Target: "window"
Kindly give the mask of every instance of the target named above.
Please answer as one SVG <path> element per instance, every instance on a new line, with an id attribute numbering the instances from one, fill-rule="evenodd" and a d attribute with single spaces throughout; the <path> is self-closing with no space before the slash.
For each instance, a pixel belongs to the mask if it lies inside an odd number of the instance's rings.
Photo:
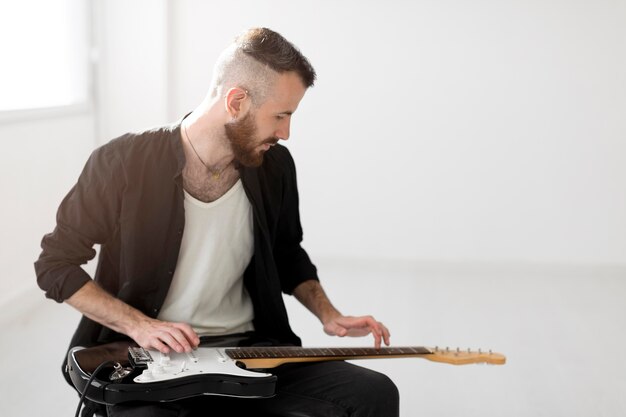
<path id="1" fill-rule="evenodd" d="M 34 109 L 67 106 L 86 103 L 88 97 L 90 32 L 88 22 L 88 0 L 20 0 L 0 2 L 0 111 Z"/>

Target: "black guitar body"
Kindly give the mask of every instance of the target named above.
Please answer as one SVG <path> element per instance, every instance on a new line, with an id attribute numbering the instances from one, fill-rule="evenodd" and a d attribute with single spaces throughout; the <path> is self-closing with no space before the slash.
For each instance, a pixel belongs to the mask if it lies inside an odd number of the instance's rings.
<path id="1" fill-rule="evenodd" d="M 167 401 L 172 401 L 199 395 L 214 395 L 231 396 L 247 398 L 262 398 L 274 396 L 277 377 L 272 375 L 252 378 L 229 374 L 209 373 L 201 375 L 194 375 L 169 380 L 146 383 L 137 383 L 132 380 L 141 373 L 142 369 L 128 367 L 129 373 L 120 379 L 111 380 L 111 376 L 115 371 L 113 363 L 117 363 L 123 366 L 127 366 L 129 362 L 127 357 L 120 357 L 119 353 L 103 358 L 102 362 L 109 360 L 111 364 L 103 367 L 94 375 L 82 367 L 80 357 L 83 347 L 74 347 L 68 353 L 68 369 L 73 385 L 82 394 L 91 378 L 85 397 L 90 400 L 98 403 L 111 405 L 134 401 L 158 402 Z M 93 368 L 92 365 L 85 368 Z"/>

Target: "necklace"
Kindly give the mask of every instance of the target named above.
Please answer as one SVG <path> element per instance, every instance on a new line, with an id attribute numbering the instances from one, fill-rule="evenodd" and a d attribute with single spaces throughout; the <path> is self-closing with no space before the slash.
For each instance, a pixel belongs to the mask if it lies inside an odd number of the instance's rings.
<path id="1" fill-rule="evenodd" d="M 213 169 L 208 166 L 200 156 L 196 150 L 188 134 L 186 124 L 184 124 L 183 129 L 188 142 L 191 146 L 192 150 L 199 160 L 211 175 L 212 180 L 218 180 L 227 167 L 232 163 L 232 161 L 225 165 L 222 169 L 218 170 Z"/>

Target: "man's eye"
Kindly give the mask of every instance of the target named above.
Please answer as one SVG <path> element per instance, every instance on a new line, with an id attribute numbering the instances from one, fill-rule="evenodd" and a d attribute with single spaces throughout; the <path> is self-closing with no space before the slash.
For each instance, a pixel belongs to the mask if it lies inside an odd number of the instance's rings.
<path id="1" fill-rule="evenodd" d="M 283 115 L 277 115 L 276 118 L 277 120 L 281 120 L 285 118 L 285 116 Z"/>

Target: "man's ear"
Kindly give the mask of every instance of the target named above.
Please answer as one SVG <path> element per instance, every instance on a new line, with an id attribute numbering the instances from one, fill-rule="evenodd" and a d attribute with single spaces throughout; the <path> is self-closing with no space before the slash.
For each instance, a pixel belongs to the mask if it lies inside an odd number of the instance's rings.
<path id="1" fill-rule="evenodd" d="M 251 101 L 247 90 L 237 87 L 233 87 L 228 90 L 224 98 L 224 104 L 226 112 L 234 119 L 238 117 L 246 114 L 250 107 Z"/>

